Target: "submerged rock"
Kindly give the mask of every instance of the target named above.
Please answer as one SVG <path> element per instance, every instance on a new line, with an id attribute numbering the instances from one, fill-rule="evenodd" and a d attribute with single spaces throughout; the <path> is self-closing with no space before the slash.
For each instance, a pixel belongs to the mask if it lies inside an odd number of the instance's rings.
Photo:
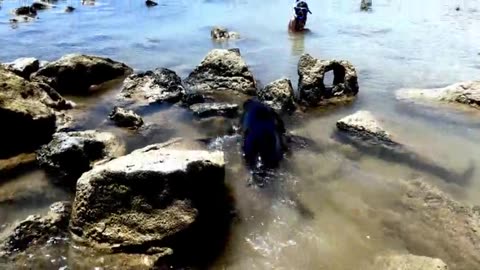
<path id="1" fill-rule="evenodd" d="M 140 254 L 153 254 L 171 249 L 174 255 L 190 255 L 199 258 L 201 253 L 212 251 L 212 245 L 228 224 L 229 203 L 225 201 L 226 193 L 224 181 L 225 167 L 223 152 L 192 151 L 164 149 L 164 145 L 160 144 L 137 150 L 128 155 L 95 167 L 81 177 L 77 183 L 76 195 L 72 213 L 71 230 L 76 240 L 98 249 L 110 252 L 124 252 Z"/>
<path id="2" fill-rule="evenodd" d="M 269 106 L 278 112 L 287 112 L 291 111 L 295 109 L 294 98 L 294 92 L 293 87 L 289 79 L 284 78 L 274 81 L 267 85 L 262 89 L 257 92 L 258 97 L 261 101 Z"/>
<path id="3" fill-rule="evenodd" d="M 125 153 L 125 147 L 115 135 L 107 132 L 92 131 L 70 132 L 60 132 L 55 134 L 52 141 L 48 144 L 44 146 L 38 151 L 37 156 L 40 165 L 45 168 L 48 172 L 57 176 L 60 181 L 66 182 L 65 185 L 71 186 L 71 182 L 75 183 L 78 178 L 85 172 L 91 169 L 96 163 L 126 154 Z"/>
<path id="4" fill-rule="evenodd" d="M 137 128 L 143 125 L 143 119 L 137 114 L 132 110 L 127 110 L 123 108 L 119 107 L 115 107 L 113 111 L 110 113 L 109 118 L 113 121 L 114 121 L 116 125 L 122 127 L 126 127 Z"/>
<path id="5" fill-rule="evenodd" d="M 195 104 L 191 106 L 190 105 L 190 110 L 192 110 L 195 116 L 202 117 L 202 118 L 215 116 L 234 117 L 238 116 L 238 105 L 236 104 L 224 103 L 201 103 L 199 104 Z"/>
<path id="6" fill-rule="evenodd" d="M 38 59 L 34 58 L 19 58 L 12 62 L 3 64 L 7 69 L 22 77 L 27 80 L 29 79 L 31 74 L 39 70 L 40 66 L 40 62 Z"/>
<path id="7" fill-rule="evenodd" d="M 239 39 L 240 37 L 240 35 L 238 33 L 234 32 L 229 32 L 227 28 L 217 26 L 213 28 L 212 27 L 211 34 L 212 39 L 218 40 L 235 39 Z"/>
<path id="8" fill-rule="evenodd" d="M 396 92 L 397 99 L 402 100 L 414 100 L 422 101 L 454 103 L 465 105 L 478 109 L 480 109 L 480 81 L 466 81 L 447 86 L 443 88 L 425 89 L 401 89 Z"/>
<path id="9" fill-rule="evenodd" d="M 87 94 L 92 86 L 95 86 L 106 82 L 132 73 L 132 69 L 124 64 L 112 60 L 108 58 L 76 54 L 70 54 L 64 56 L 57 61 L 51 62 L 32 75 L 32 80 L 43 82 L 49 85 L 63 95 L 65 93 L 79 95 Z"/>
<path id="10" fill-rule="evenodd" d="M 377 140 L 384 143 L 390 144 L 394 144 L 396 143 L 392 140 L 392 136 L 383 128 L 375 117 L 368 111 L 359 111 L 351 115 L 345 117 L 338 121 L 337 121 L 336 125 L 339 130 L 353 136 L 368 140 Z"/>
<path id="11" fill-rule="evenodd" d="M 298 65 L 299 83 L 298 81 L 299 102 L 308 106 L 317 106 L 321 101 L 336 98 L 350 98 L 356 96 L 359 90 L 357 72 L 351 63 L 344 60 L 340 61 L 334 60 L 321 60 L 314 58 L 308 54 L 303 54 L 300 59 Z M 330 71 L 333 71 L 334 76 L 333 85 L 327 87 L 324 82 L 325 74 Z"/>
<path id="12" fill-rule="evenodd" d="M 437 258 L 433 258 L 421 256 L 417 256 L 409 254 L 393 254 L 391 255 L 380 256 L 375 259 L 374 268 L 376 270 L 448 270 L 448 266 L 441 260 Z"/>
<path id="13" fill-rule="evenodd" d="M 29 152 L 33 151 L 40 145 L 49 141 L 56 128 L 55 123 L 56 117 L 52 109 L 46 105 L 52 101 L 44 91 L 36 84 L 29 82 L 17 75 L 0 67 L 0 118 L 2 122 L 2 132 L 0 132 L 0 158 L 9 157 L 24 152 Z"/>
<path id="14" fill-rule="evenodd" d="M 133 100 L 141 104 L 162 103 L 166 102 L 173 103 L 180 101 L 184 95 L 185 91 L 180 77 L 173 71 L 165 68 L 160 68 L 153 71 L 149 71 L 137 74 L 130 75 L 124 82 L 123 89 L 121 90 L 120 97 L 129 100 Z"/>
<path id="15" fill-rule="evenodd" d="M 465 270 L 478 269 L 480 265 L 480 213 L 477 207 L 472 207 L 455 201 L 448 195 L 431 185 L 419 180 L 407 181 L 404 194 L 396 204 L 401 211 L 397 212 L 389 211 L 380 214 L 383 218 L 382 223 L 385 229 L 385 234 L 401 239 L 406 250 L 416 254 L 427 254 L 432 257 L 440 258 L 452 269 Z M 438 266 L 445 267 L 442 263 L 437 260 Z"/>
<path id="16" fill-rule="evenodd" d="M 246 63 L 242 58 L 238 49 L 224 50 L 226 49 L 215 49 L 210 52 L 188 77 L 185 82 L 191 90 L 204 92 L 230 90 L 246 94 L 255 94 L 256 90 L 256 82 Z"/>
<path id="17" fill-rule="evenodd" d="M 68 227 L 71 210 L 71 202 L 56 202 L 50 206 L 50 211 L 45 216 L 31 215 L 24 220 L 13 226 L 11 226 L 0 233 L 0 257 L 8 256 L 18 252 L 22 252 L 33 246 L 39 246 L 45 244 L 50 239 L 54 237 L 67 237 Z"/>

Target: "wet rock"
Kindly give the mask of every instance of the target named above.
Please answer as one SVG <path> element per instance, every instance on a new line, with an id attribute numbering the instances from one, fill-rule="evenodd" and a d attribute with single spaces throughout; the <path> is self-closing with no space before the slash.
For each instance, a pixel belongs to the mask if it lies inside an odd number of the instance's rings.
<path id="1" fill-rule="evenodd" d="M 0 132 L 0 158 L 9 157 L 24 152 L 29 152 L 33 151 L 42 144 L 48 142 L 55 131 L 55 124 L 56 118 L 53 110 L 45 104 L 52 101 L 45 92 L 36 84 L 29 82 L 17 75 L 0 67 L 0 118 L 2 122 L 2 132 Z"/>
<path id="2" fill-rule="evenodd" d="M 43 2 L 39 2 L 37 1 L 32 3 L 31 7 L 36 10 L 43 10 L 51 8 L 54 8 L 55 6 L 51 4 Z"/>
<path id="3" fill-rule="evenodd" d="M 156 6 L 159 4 L 151 0 L 148 0 L 145 2 L 146 6 L 151 7 Z"/>
<path id="4" fill-rule="evenodd" d="M 206 99 L 202 94 L 198 93 L 187 93 L 183 96 L 182 101 L 183 105 L 188 106 L 189 106 L 200 103 L 204 103 L 206 100 Z"/>
<path id="5" fill-rule="evenodd" d="M 229 32 L 227 28 L 220 27 L 216 26 L 218 27 L 214 27 L 211 31 L 211 35 L 212 39 L 219 40 L 235 39 L 239 39 L 240 37 L 240 35 L 238 33 L 234 32 Z"/>
<path id="6" fill-rule="evenodd" d="M 351 115 L 345 117 L 338 121 L 337 121 L 336 125 L 339 130 L 347 133 L 350 135 L 368 140 L 377 140 L 385 143 L 392 144 L 396 143 L 392 140 L 392 136 L 383 128 L 375 117 L 368 111 L 359 111 Z"/>
<path id="7" fill-rule="evenodd" d="M 159 250 L 155 253 L 151 254 L 139 254 L 117 253 L 113 254 L 101 253 L 94 249 L 88 248 L 82 250 L 78 249 L 70 248 L 69 253 L 69 266 L 73 269 L 89 269 L 93 266 L 102 269 L 123 269 L 140 270 L 163 269 L 168 269 L 159 264 L 160 259 L 170 256 L 172 253 L 171 249 Z"/>
<path id="8" fill-rule="evenodd" d="M 27 167 L 33 166 L 36 162 L 36 157 L 35 153 L 23 153 L 16 156 L 6 159 L 0 159 L 0 177 L 5 176 L 5 175 L 14 173 Z"/>
<path id="9" fill-rule="evenodd" d="M 66 14 L 67 13 L 71 13 L 75 11 L 75 8 L 71 6 L 67 6 L 65 9 Z"/>
<path id="10" fill-rule="evenodd" d="M 34 58 L 19 58 L 12 62 L 3 64 L 7 69 L 22 77 L 27 80 L 29 79 L 31 74 L 39 70 L 40 66 L 40 62 L 38 59 Z"/>
<path id="11" fill-rule="evenodd" d="M 396 212 L 390 211 L 380 214 L 384 217 L 383 224 L 387 236 L 401 239 L 405 249 L 414 254 L 427 254 L 431 257 L 441 258 L 451 269 L 465 270 L 478 269 L 480 265 L 480 213 L 475 208 L 461 203 L 454 200 L 448 195 L 431 185 L 419 180 L 407 181 L 404 194 L 396 204 L 401 211 Z"/>
<path id="12" fill-rule="evenodd" d="M 117 62 L 107 58 L 76 54 L 69 54 L 56 61 L 51 62 L 32 75 L 31 80 L 43 82 L 47 84 L 62 94 L 66 93 L 71 94 L 80 95 L 87 94 L 92 86 L 95 86 L 129 74 L 133 71 L 131 68 L 122 63 Z"/>
<path id="13" fill-rule="evenodd" d="M 291 111 L 295 109 L 294 98 L 294 91 L 290 80 L 285 78 L 277 80 L 267 85 L 257 93 L 259 99 L 264 103 L 268 105 L 272 108 L 278 112 L 287 112 Z"/>
<path id="14" fill-rule="evenodd" d="M 192 110 L 195 116 L 201 117 L 202 118 L 216 116 L 232 117 L 236 117 L 238 114 L 238 105 L 236 104 L 224 103 L 202 103 L 198 104 L 195 104 L 191 106 L 190 105 L 190 110 Z"/>
<path id="15" fill-rule="evenodd" d="M 185 82 L 190 89 L 196 91 L 205 92 L 229 90 L 235 91 L 246 94 L 255 94 L 256 90 L 256 82 L 246 63 L 242 58 L 238 50 L 215 49 L 210 52 L 188 77 Z"/>
<path id="16" fill-rule="evenodd" d="M 396 92 L 397 99 L 402 100 L 422 101 L 433 102 L 438 102 L 453 103 L 465 105 L 475 108 L 480 109 L 480 81 L 468 81 L 454 84 L 443 88 L 425 89 L 401 89 Z"/>
<path id="17" fill-rule="evenodd" d="M 363 11 L 371 11 L 372 9 L 372 0 L 361 0 L 360 10 Z"/>
<path id="18" fill-rule="evenodd" d="M 4 230 L 0 235 L 0 257 L 8 256 L 14 253 L 25 251 L 33 246 L 37 246 L 45 244 L 50 239 L 53 237 L 66 237 L 68 229 L 69 219 L 71 211 L 71 202 L 58 202 L 50 205 L 50 211 L 45 216 L 31 215 L 24 220 Z"/>
<path id="19" fill-rule="evenodd" d="M 170 103 L 174 103 L 180 101 L 184 95 L 185 91 L 180 77 L 173 71 L 165 68 L 160 68 L 153 71 L 149 71 L 129 76 L 124 82 L 123 89 L 121 90 L 120 97 L 127 100 L 133 100 L 140 104 L 163 103 L 165 102 Z"/>
<path id="20" fill-rule="evenodd" d="M 448 270 L 448 266 L 441 260 L 437 258 L 433 258 L 421 256 L 417 256 L 409 254 L 394 254 L 390 255 L 380 256 L 375 259 L 374 269 L 383 270 L 444 270 Z"/>
<path id="21" fill-rule="evenodd" d="M 123 108 L 119 107 L 115 107 L 113 111 L 110 113 L 109 118 L 113 121 L 114 121 L 116 125 L 122 127 L 126 127 L 137 128 L 143 125 L 143 119 L 137 114 L 132 110 L 127 110 Z"/>
<path id="22" fill-rule="evenodd" d="M 350 62 L 344 60 L 340 61 L 334 60 L 321 60 L 314 58 L 308 54 L 303 54 L 300 59 L 298 65 L 299 83 L 298 81 L 299 102 L 308 106 L 317 106 L 321 101 L 330 99 L 339 98 L 345 99 L 353 97 L 357 95 L 359 90 L 357 74 L 356 70 Z M 330 71 L 333 71 L 334 75 L 333 85 L 327 87 L 324 82 L 325 74 Z"/>
<path id="23" fill-rule="evenodd" d="M 36 9 L 30 6 L 23 6 L 14 10 L 14 14 L 17 16 L 21 16 L 36 17 L 37 13 Z"/>
<path id="24" fill-rule="evenodd" d="M 56 176 L 61 183 L 71 187 L 81 175 L 83 173 L 91 169 L 97 163 L 125 154 L 125 147 L 115 135 L 107 132 L 92 131 L 70 132 L 61 132 L 54 134 L 53 139 L 50 143 L 44 146 L 38 151 L 37 155 L 38 163 L 50 173 Z"/>
<path id="25" fill-rule="evenodd" d="M 226 195 L 224 181 L 225 167 L 223 152 L 196 151 L 165 149 L 163 144 L 147 146 L 130 154 L 95 167 L 81 177 L 77 183 L 76 195 L 72 213 L 71 230 L 76 240 L 95 248 L 113 253 L 122 252 L 141 254 L 148 254 L 171 249 L 175 255 L 186 254 L 190 251 L 197 255 L 209 249 L 225 224 L 225 217 L 229 204 L 224 200 Z"/>

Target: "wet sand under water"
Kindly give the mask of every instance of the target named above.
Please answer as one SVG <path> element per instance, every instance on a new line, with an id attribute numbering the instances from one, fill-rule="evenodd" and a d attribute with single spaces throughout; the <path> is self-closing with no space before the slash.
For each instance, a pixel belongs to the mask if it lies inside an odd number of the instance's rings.
<path id="1" fill-rule="evenodd" d="M 388 251 L 440 257 L 453 269 L 470 269 L 480 267 L 467 260 L 462 261 L 459 254 L 449 254 L 449 241 L 443 241 L 429 225 L 414 218 L 401 203 L 409 186 L 408 181 L 416 179 L 435 186 L 456 200 L 469 205 L 480 205 L 480 112 L 441 106 L 414 105 L 394 100 L 394 90 L 404 87 L 432 87 L 478 78 L 480 74 L 480 20 L 480 5 L 471 1 L 460 1 L 461 12 L 454 11 L 457 4 L 450 1 L 374 1 L 372 13 L 360 13 L 357 1 L 337 1 L 331 0 L 309 3 L 314 14 L 309 18 L 308 27 L 313 31 L 307 35 L 289 36 L 286 31 L 291 5 L 290 1 L 185 1 L 165 2 L 155 9 L 145 9 L 142 3 L 103 0 L 92 6 L 78 6 L 78 10 L 70 16 L 57 11 L 47 11 L 40 14 L 40 20 L 12 29 L 8 23 L 8 10 L 18 4 L 14 1 L 3 1 L 0 13 L 0 44 L 10 44 L 0 50 L 0 62 L 7 62 L 19 57 L 31 56 L 52 61 L 65 53 L 78 52 L 107 56 L 125 62 L 136 69 L 143 70 L 162 66 L 173 69 L 184 78 L 212 47 L 238 47 L 257 78 L 264 84 L 284 76 L 290 77 L 295 86 L 297 79 L 296 64 L 300 55 L 306 51 L 317 57 L 349 59 L 359 70 L 360 94 L 354 103 L 337 108 L 319 109 L 285 118 L 288 129 L 315 141 L 320 149 L 298 150 L 284 162 L 278 177 L 262 188 L 249 184 L 250 177 L 241 160 L 238 143 L 234 139 L 222 146 L 227 154 L 227 181 L 235 196 L 238 215 L 223 255 L 212 265 L 210 269 L 369 269 L 369 263 L 378 255 Z M 125 140 L 129 151 L 153 143 L 161 142 L 173 137 L 183 137 L 188 141 L 206 137 L 221 136 L 227 123 L 221 121 L 199 122 L 181 107 L 156 106 L 142 112 L 145 122 L 156 125 L 142 135 L 114 127 L 106 118 L 114 105 L 113 98 L 119 90 L 116 84 L 90 97 L 74 98 L 84 121 L 76 128 L 107 130 L 119 135 Z M 394 136 L 396 140 L 442 167 L 460 174 L 473 165 L 473 175 L 465 182 L 446 181 L 431 171 L 414 169 L 407 163 L 367 152 L 334 140 L 335 121 L 360 109 L 370 110 Z M 51 202 L 72 198 L 69 194 L 51 185 L 42 171 L 33 170 L 0 180 L 0 223 L 8 223 L 45 210 Z M 65 243 L 61 242 L 28 258 L 27 265 L 53 269 L 72 264 Z M 215 24 L 224 25 L 241 34 L 245 39 L 221 44 L 211 42 L 208 29 Z M 18 200 L 4 199 L 17 193 Z M 410 226 L 408 230 L 401 230 L 398 226 Z"/>

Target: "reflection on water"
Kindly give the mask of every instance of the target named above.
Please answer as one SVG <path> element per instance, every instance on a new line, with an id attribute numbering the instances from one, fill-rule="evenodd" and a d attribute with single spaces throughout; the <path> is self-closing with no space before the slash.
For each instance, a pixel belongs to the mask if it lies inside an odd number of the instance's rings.
<path id="1" fill-rule="evenodd" d="M 305 52 L 324 59 L 347 59 L 358 68 L 360 93 L 354 104 L 331 110 L 320 109 L 286 118 L 287 126 L 298 134 L 316 142 L 320 149 L 298 149 L 285 162 L 278 177 L 274 177 L 266 188 L 250 185 L 250 175 L 243 166 L 237 138 L 215 144 L 227 152 L 227 183 L 233 187 L 239 215 L 224 254 L 211 269 L 363 269 L 377 254 L 389 250 L 407 252 L 403 237 L 392 237 L 384 229 L 385 212 L 403 213 L 404 209 L 398 209 L 398 201 L 405 188 L 400 184 L 403 179 L 419 178 L 433 184 L 463 202 L 480 205 L 480 170 L 473 170 L 468 181 L 459 186 L 455 175 L 449 179 L 397 159 L 369 153 L 351 145 L 339 143 L 332 138 L 337 120 L 359 109 L 369 110 L 383 120 L 384 127 L 394 135 L 395 139 L 437 166 L 458 173 L 480 166 L 479 113 L 405 104 L 395 100 L 394 90 L 404 87 L 430 87 L 479 78 L 480 24 L 478 19 L 479 1 L 460 1 L 461 11 L 454 10 L 459 3 L 446 0 L 404 1 L 377 0 L 372 13 L 361 13 L 358 0 L 334 1 L 312 1 L 308 4 L 314 13 L 306 24 L 312 33 L 288 34 L 287 28 L 292 6 L 291 0 L 232 0 L 216 1 L 196 0 L 158 1 L 160 6 L 149 9 L 140 1 L 96 0 L 94 5 L 82 5 L 80 1 L 58 1 L 59 8 L 40 12 L 39 19 L 29 23 L 19 23 L 14 30 L 8 22 L 13 8 L 33 1 L 0 1 L 0 45 L 0 63 L 20 57 L 31 56 L 47 60 L 53 60 L 67 53 L 77 52 L 107 56 L 127 63 L 137 70 L 165 67 L 173 69 L 185 78 L 210 49 L 238 47 L 258 80 L 264 83 L 288 76 L 296 86 L 298 57 Z M 95 128 L 114 132 L 125 140 L 129 151 L 148 144 L 161 142 L 171 137 L 185 137 L 192 147 L 205 147 L 196 140 L 219 135 L 227 130 L 230 124 L 220 120 L 199 121 L 179 107 L 161 106 L 139 110 L 148 126 L 137 132 L 115 128 L 107 119 L 120 86 L 111 85 L 90 98 L 74 98 L 85 115 L 78 128 Z M 41 171 L 36 171 L 11 179 L 2 179 L 0 186 L 0 223 L 12 221 L 38 211 L 52 201 L 69 197 L 51 186 Z M 221 43 L 211 41 L 209 31 L 213 25 L 221 25 L 240 33 L 243 39 Z M 18 195 L 22 200 L 2 202 L 2 196 L 22 190 L 28 185 L 34 191 Z M 62 10 L 67 4 L 76 7 L 75 13 L 67 14 Z M 420 227 L 416 232 L 419 236 L 427 233 L 429 228 Z M 68 255 L 60 248 L 58 260 Z M 416 252 L 410 245 L 408 252 Z"/>

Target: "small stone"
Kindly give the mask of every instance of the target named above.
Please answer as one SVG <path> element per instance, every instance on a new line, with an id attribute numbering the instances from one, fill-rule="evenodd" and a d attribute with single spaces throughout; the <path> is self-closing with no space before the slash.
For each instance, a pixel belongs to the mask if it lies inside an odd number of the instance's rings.
<path id="1" fill-rule="evenodd" d="M 138 128 L 144 124 L 143 119 L 137 114 L 132 110 L 127 110 L 123 108 L 119 107 L 115 107 L 113 111 L 110 113 L 109 118 L 113 121 L 114 121 L 117 126 L 124 127 Z"/>
<path id="2" fill-rule="evenodd" d="M 147 0 L 145 3 L 147 7 L 153 7 L 158 5 L 159 4 L 151 0 Z"/>

